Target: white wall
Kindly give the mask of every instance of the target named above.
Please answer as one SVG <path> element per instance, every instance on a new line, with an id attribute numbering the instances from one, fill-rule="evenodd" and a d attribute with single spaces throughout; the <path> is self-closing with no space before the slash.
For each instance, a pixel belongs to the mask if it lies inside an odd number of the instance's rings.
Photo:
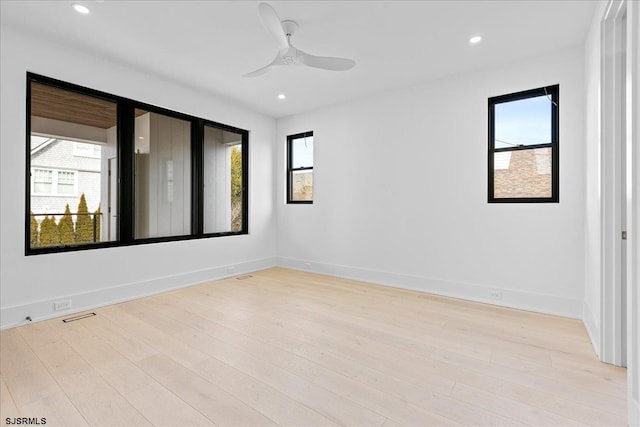
<path id="1" fill-rule="evenodd" d="M 0 318 L 2 327 L 20 324 L 27 315 L 37 320 L 53 315 L 53 301 L 72 297 L 74 310 L 97 306 L 241 272 L 263 268 L 276 264 L 273 163 L 275 132 L 275 121 L 209 94 L 198 92 L 152 75 L 141 73 L 94 56 L 29 36 L 3 25 L 0 36 L 0 90 L 2 94 L 0 106 L 0 275 Z M 245 129 L 250 129 L 249 162 L 250 210 L 249 235 L 34 256 L 24 256 L 25 226 L 25 147 L 26 71 L 33 72 Z M 226 266 L 236 266 L 232 272 Z"/>
<path id="2" fill-rule="evenodd" d="M 460 297 L 582 318 L 584 289 L 584 211 L 585 197 L 584 50 L 579 47 L 558 54 L 439 80 L 278 121 L 277 213 L 278 217 L 278 261 L 281 265 Z M 487 98 L 556 83 L 560 84 L 560 204 L 487 204 Z M 314 205 L 286 205 L 284 189 L 285 135 L 314 130 L 315 154 Z M 488 300 L 488 289 L 502 290 L 502 301 Z"/>
<path id="3" fill-rule="evenodd" d="M 600 2 L 594 14 L 592 23 L 585 44 L 585 113 L 585 181 L 586 189 L 585 230 L 584 234 L 585 242 L 585 299 L 583 316 L 585 325 L 597 354 L 600 355 L 601 327 L 601 279 L 602 271 L 601 267 L 602 245 L 601 233 L 602 227 L 602 205 L 601 182 L 602 178 L 601 157 L 601 119 L 600 115 L 601 95 L 601 21 L 608 2 Z"/>

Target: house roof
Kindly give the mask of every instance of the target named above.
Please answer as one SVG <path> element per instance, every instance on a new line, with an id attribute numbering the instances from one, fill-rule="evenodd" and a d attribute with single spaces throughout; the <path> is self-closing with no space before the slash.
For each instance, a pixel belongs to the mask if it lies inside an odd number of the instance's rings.
<path id="1" fill-rule="evenodd" d="M 31 156 L 39 151 L 40 151 L 54 142 L 58 139 L 46 137 L 33 135 L 31 137 Z"/>

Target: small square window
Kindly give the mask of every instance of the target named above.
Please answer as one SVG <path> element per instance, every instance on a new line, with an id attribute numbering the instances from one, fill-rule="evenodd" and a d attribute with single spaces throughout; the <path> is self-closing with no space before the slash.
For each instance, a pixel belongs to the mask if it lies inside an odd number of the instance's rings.
<path id="1" fill-rule="evenodd" d="M 53 170 L 34 169 L 33 173 L 34 179 L 34 193 L 43 194 L 51 194 L 53 191 Z"/>
<path id="2" fill-rule="evenodd" d="M 75 194 L 75 172 L 65 171 L 58 171 L 57 194 L 62 195 L 71 195 Z"/>
<path id="3" fill-rule="evenodd" d="M 559 86 L 555 85 L 491 98 L 489 100 L 489 145 L 488 168 L 488 202 L 559 202 L 559 193 L 558 148 L 559 140 Z"/>

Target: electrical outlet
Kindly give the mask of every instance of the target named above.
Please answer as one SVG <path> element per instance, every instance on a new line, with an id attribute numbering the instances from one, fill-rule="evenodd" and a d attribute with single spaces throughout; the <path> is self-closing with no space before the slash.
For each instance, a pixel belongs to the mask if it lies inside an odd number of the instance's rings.
<path id="1" fill-rule="evenodd" d="M 311 263 L 307 262 L 304 263 L 304 268 L 308 270 L 312 269 L 311 268 Z"/>
<path id="2" fill-rule="evenodd" d="M 497 300 L 501 300 L 502 296 L 502 294 L 500 291 L 494 290 L 489 290 L 488 293 L 489 298 L 492 299 Z"/>
<path id="3" fill-rule="evenodd" d="M 72 301 L 70 300 L 64 300 L 62 301 L 54 302 L 54 311 L 62 311 L 71 309 L 72 305 Z"/>

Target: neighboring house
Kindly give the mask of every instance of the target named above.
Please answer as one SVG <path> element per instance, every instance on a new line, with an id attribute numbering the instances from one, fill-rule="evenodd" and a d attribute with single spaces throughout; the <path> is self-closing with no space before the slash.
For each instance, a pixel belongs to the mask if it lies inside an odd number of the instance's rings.
<path id="1" fill-rule="evenodd" d="M 496 153 L 494 181 L 495 185 L 495 197 L 499 198 L 510 197 L 551 197 L 551 150 L 547 148 L 533 150 L 524 150 Z"/>
<path id="2" fill-rule="evenodd" d="M 293 177 L 292 188 L 292 200 L 313 200 L 313 173 L 294 173 L 292 179 Z"/>
<path id="3" fill-rule="evenodd" d="M 67 203 L 72 213 L 76 213 L 81 196 L 84 192 L 89 212 L 97 210 L 100 204 L 101 166 L 101 145 L 46 137 L 33 136 L 31 140 L 31 209 L 39 223 L 44 217 L 36 214 L 53 214 L 59 217 L 65 210 Z"/>

